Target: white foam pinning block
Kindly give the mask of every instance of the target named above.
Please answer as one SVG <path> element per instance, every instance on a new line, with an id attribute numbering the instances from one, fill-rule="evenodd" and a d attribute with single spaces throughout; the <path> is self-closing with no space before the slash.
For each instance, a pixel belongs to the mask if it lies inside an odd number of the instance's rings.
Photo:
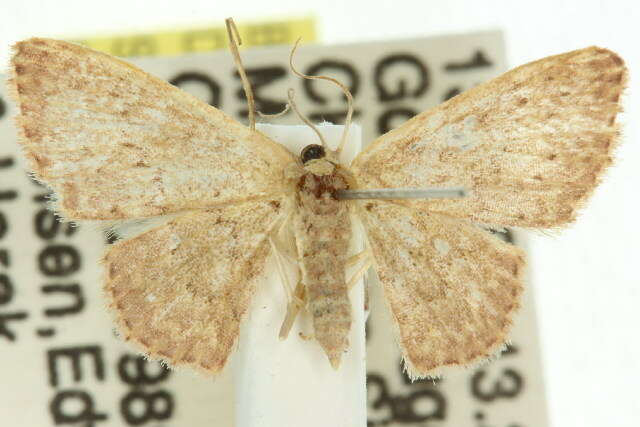
<path id="1" fill-rule="evenodd" d="M 339 370 L 334 370 L 317 342 L 299 336 L 309 333 L 308 320 L 298 318 L 287 339 L 279 340 L 278 333 L 287 309 L 287 298 L 272 255 L 266 273 L 267 278 L 259 287 L 249 315 L 242 327 L 238 350 L 233 362 L 236 396 L 236 427 L 366 427 L 365 320 L 363 283 L 358 283 L 350 292 L 353 318 L 349 338 L 349 351 L 343 356 Z M 258 125 L 258 130 L 285 146 L 297 156 L 305 145 L 319 143 L 318 138 L 308 126 L 292 126 Z M 361 147 L 361 128 L 352 125 L 341 161 L 348 165 Z M 321 125 L 318 127 L 330 146 L 336 147 L 343 130 L 343 126 Z M 354 237 L 357 246 L 361 247 L 362 237 L 356 230 Z"/>

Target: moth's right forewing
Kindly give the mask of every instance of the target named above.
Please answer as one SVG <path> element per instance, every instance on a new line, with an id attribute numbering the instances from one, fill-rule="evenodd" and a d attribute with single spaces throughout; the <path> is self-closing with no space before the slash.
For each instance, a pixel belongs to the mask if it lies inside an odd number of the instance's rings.
<path id="1" fill-rule="evenodd" d="M 27 159 L 36 177 L 52 188 L 57 196 L 57 208 L 64 217 L 75 220 L 115 220 L 158 215 L 256 198 L 279 191 L 284 185 L 281 171 L 294 159 L 285 149 L 258 132 L 250 130 L 221 112 L 173 86 L 125 62 L 105 54 L 66 42 L 44 39 L 31 39 L 15 44 L 9 88 L 18 107 L 17 124 Z"/>
<path id="2" fill-rule="evenodd" d="M 247 311 L 264 267 L 269 250 L 268 234 L 282 213 L 279 200 L 249 202 L 218 208 L 190 212 L 167 223 L 130 239 L 118 242 L 109 249 L 104 257 L 105 271 L 105 291 L 122 336 L 137 345 L 139 349 L 151 357 L 162 359 L 173 366 L 189 365 L 207 373 L 217 373 L 224 367 L 237 341 L 241 322 Z"/>
<path id="3" fill-rule="evenodd" d="M 491 357 L 504 345 L 520 302 L 523 287 L 524 253 L 516 247 L 501 241 L 484 230 L 467 222 L 437 213 L 424 212 L 387 201 L 364 202 L 360 213 L 375 262 L 375 267 L 397 328 L 398 338 L 408 372 L 412 378 L 441 374 L 444 368 L 470 365 Z"/>
<path id="4" fill-rule="evenodd" d="M 616 116 L 620 110 L 621 95 L 627 81 L 627 70 L 621 58 L 609 50 L 592 47 L 542 59 L 519 67 L 455 97 L 441 105 L 418 115 L 399 127 L 380 137 L 359 154 L 352 166 L 359 188 L 423 188 L 461 186 L 470 190 L 470 195 L 462 199 L 419 200 L 407 202 L 415 207 L 487 224 L 543 228 L 559 227 L 574 220 L 578 211 L 595 188 L 607 166 L 611 163 L 619 132 Z"/>

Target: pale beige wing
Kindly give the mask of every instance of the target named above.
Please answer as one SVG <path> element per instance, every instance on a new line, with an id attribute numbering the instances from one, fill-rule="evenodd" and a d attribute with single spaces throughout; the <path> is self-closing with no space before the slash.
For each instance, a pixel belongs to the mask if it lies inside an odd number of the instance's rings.
<path id="1" fill-rule="evenodd" d="M 352 168 L 360 188 L 390 188 L 464 186 L 472 191 L 471 197 L 457 200 L 411 201 L 410 205 L 486 224 L 549 228 L 563 225 L 575 220 L 576 213 L 598 183 L 602 173 L 611 162 L 619 131 L 615 117 L 620 110 L 620 97 L 627 80 L 627 71 L 621 58 L 607 49 L 591 47 L 529 63 L 455 97 L 441 105 L 425 112 L 377 139 L 354 160 Z"/>
<path id="2" fill-rule="evenodd" d="M 517 247 L 506 243 L 466 221 L 444 215 L 406 207 L 392 202 L 366 202 L 360 212 L 375 262 L 375 267 L 398 332 L 399 342 L 408 372 L 412 378 L 441 373 L 444 367 L 469 365 L 487 358 L 494 354 L 503 346 L 509 332 L 513 317 L 519 306 L 523 285 L 524 255 Z"/>
<path id="3" fill-rule="evenodd" d="M 251 201 L 224 207 L 191 212 L 175 219 L 166 224 L 131 239 L 118 242 L 109 249 L 104 258 L 105 270 L 105 289 L 123 337 L 133 342 L 151 357 L 164 359 L 172 365 L 188 365 L 210 373 L 219 372 L 224 366 L 238 338 L 240 323 L 248 308 L 269 252 L 268 235 L 281 210 L 279 200 Z"/>
<path id="4" fill-rule="evenodd" d="M 109 220 L 145 217 L 244 200 L 278 192 L 283 186 L 282 170 L 294 158 L 284 148 L 260 133 L 249 129 L 212 107 L 171 85 L 129 64 L 108 55 L 66 42 L 44 39 L 32 39 L 15 44 L 9 88 L 19 108 L 17 122 L 26 156 L 35 175 L 58 194 L 57 208 L 66 219 L 86 219 Z"/>

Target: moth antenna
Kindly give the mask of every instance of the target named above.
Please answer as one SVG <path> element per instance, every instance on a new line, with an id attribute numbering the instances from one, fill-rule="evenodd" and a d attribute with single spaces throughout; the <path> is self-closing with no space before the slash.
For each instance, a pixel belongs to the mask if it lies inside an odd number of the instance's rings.
<path id="1" fill-rule="evenodd" d="M 330 150 L 324 138 L 316 126 L 301 113 L 297 107 L 293 98 L 294 96 L 294 91 L 291 87 L 287 93 L 288 98 L 289 102 L 288 105 L 290 105 L 292 110 L 296 113 L 298 117 L 316 133 L 320 140 L 321 144 L 325 149 Z"/>
<path id="2" fill-rule="evenodd" d="M 347 98 L 348 105 L 348 109 L 345 121 L 344 129 L 337 149 L 335 150 L 336 154 L 340 154 L 345 145 L 350 125 L 352 120 L 353 110 L 353 96 L 347 87 L 342 83 L 336 79 L 328 76 L 320 75 L 307 75 L 298 71 L 293 64 L 293 57 L 296 51 L 300 41 L 299 37 L 292 48 L 289 59 L 289 65 L 292 72 L 301 78 L 312 80 L 325 80 L 333 83 L 339 87 Z"/>
<path id="3" fill-rule="evenodd" d="M 262 118 L 269 119 L 278 118 L 284 115 L 289 112 L 290 108 L 290 104 L 288 103 L 287 103 L 282 111 L 278 113 L 270 114 L 266 114 L 259 111 L 257 111 L 257 114 Z"/>
<path id="4" fill-rule="evenodd" d="M 255 103 L 254 96 L 251 85 L 246 74 L 246 72 L 241 60 L 238 46 L 242 44 L 242 41 L 237 28 L 232 18 L 228 18 L 225 20 L 229 41 L 229 47 L 242 82 L 243 88 L 247 99 L 248 107 L 248 116 L 250 128 L 254 131 L 256 126 L 255 115 Z"/>

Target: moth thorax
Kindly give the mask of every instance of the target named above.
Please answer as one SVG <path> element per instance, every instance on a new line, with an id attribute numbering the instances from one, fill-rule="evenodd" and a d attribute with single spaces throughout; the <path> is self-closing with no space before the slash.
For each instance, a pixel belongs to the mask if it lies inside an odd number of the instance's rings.
<path id="1" fill-rule="evenodd" d="M 305 171 L 314 175 L 321 176 L 326 176 L 334 174 L 336 168 L 334 164 L 330 161 L 324 158 L 320 159 L 315 159 L 308 162 L 303 167 Z"/>
<path id="2" fill-rule="evenodd" d="M 345 190 L 349 188 L 347 181 L 344 176 L 334 170 L 334 173 L 329 174 L 305 173 L 298 182 L 298 190 L 304 194 L 311 195 L 317 199 L 325 199 L 327 198 L 337 200 L 337 192 L 340 190 Z M 329 162 L 325 160 L 316 160 L 310 164 L 326 163 L 333 165 Z M 304 167 L 307 169 L 309 165 Z"/>

